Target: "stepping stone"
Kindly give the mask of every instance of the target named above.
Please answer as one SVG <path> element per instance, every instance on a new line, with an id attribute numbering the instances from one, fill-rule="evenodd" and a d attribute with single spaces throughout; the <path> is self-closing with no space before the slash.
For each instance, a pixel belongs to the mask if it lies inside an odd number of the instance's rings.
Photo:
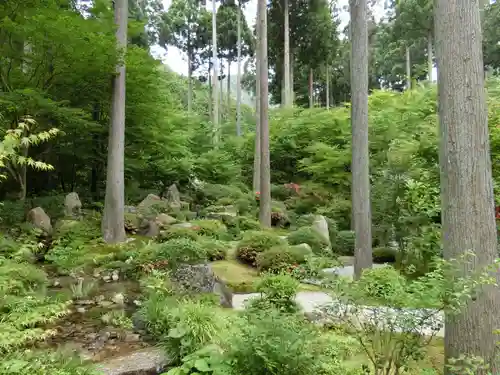
<path id="1" fill-rule="evenodd" d="M 148 348 L 108 360 L 97 365 L 98 373 L 104 375 L 156 375 L 161 373 L 166 367 L 168 363 L 163 351 L 157 348 Z"/>

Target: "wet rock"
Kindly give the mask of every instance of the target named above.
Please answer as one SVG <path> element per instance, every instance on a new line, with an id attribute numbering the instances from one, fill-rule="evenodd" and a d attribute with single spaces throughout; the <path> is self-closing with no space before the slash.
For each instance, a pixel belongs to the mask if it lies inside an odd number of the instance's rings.
<path id="1" fill-rule="evenodd" d="M 140 341 L 140 336 L 139 334 L 131 333 L 127 333 L 124 340 L 126 342 L 136 342 Z"/>
<path id="2" fill-rule="evenodd" d="M 104 362 L 98 365 L 98 373 L 102 375 L 154 375 L 159 374 L 166 368 L 168 361 L 162 350 L 155 348 L 150 348 L 138 351 L 116 358 Z"/>
<path id="3" fill-rule="evenodd" d="M 81 212 L 82 204 L 78 195 L 76 192 L 72 192 L 65 196 L 65 204 L 64 202 L 65 207 L 64 212 L 65 212 L 65 216 L 74 218 L 78 218 L 81 216 Z"/>
<path id="4" fill-rule="evenodd" d="M 314 219 L 314 221 L 312 225 L 312 229 L 320 235 L 329 245 L 331 244 L 329 235 L 329 231 L 328 224 L 325 217 L 321 215 L 316 215 Z"/>
<path id="5" fill-rule="evenodd" d="M 85 307 L 79 307 L 75 310 L 79 313 L 82 314 L 84 314 L 86 311 Z"/>
<path id="6" fill-rule="evenodd" d="M 114 270 L 112 273 L 112 276 L 111 277 L 113 281 L 118 281 L 119 279 L 119 272 L 118 270 Z"/>
<path id="7" fill-rule="evenodd" d="M 156 218 L 155 221 L 158 225 L 160 228 L 164 228 L 177 222 L 177 220 L 173 217 L 167 214 L 161 213 L 163 214 L 159 214 Z"/>
<path id="8" fill-rule="evenodd" d="M 30 210 L 27 215 L 27 221 L 37 228 L 41 230 L 47 234 L 52 234 L 52 226 L 50 218 L 41 207 L 37 207 Z"/>
<path id="9" fill-rule="evenodd" d="M 180 209 L 181 205 L 180 194 L 176 185 L 172 184 L 167 190 L 166 199 L 170 208 L 175 210 L 176 209 Z"/>
<path id="10" fill-rule="evenodd" d="M 125 296 L 121 293 L 116 293 L 112 298 L 112 302 L 116 303 L 118 305 L 123 306 L 125 303 Z"/>
<path id="11" fill-rule="evenodd" d="M 168 203 L 166 200 L 162 200 L 159 196 L 152 194 L 148 194 L 148 196 L 137 206 L 137 210 L 139 214 L 145 218 L 149 219 L 153 219 L 160 213 L 168 211 Z"/>
<path id="12" fill-rule="evenodd" d="M 111 280 L 111 277 L 108 275 L 106 275 L 102 277 L 103 281 L 108 282 L 112 281 Z"/>

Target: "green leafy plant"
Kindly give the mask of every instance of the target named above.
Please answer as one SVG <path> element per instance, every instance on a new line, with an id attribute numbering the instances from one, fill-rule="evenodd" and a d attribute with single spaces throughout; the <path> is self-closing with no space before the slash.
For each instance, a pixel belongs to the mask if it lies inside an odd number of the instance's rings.
<path id="1" fill-rule="evenodd" d="M 305 263 L 308 256 L 312 255 L 312 251 L 308 248 L 301 246 L 277 246 L 258 254 L 256 261 L 258 269 L 261 271 L 267 271 L 273 273 L 279 273 L 288 269 L 290 266 Z"/>
<path id="2" fill-rule="evenodd" d="M 339 231 L 335 240 L 332 244 L 332 248 L 333 252 L 339 255 L 343 255 L 352 256 L 354 255 L 355 239 L 355 233 L 352 231 Z"/>
<path id="3" fill-rule="evenodd" d="M 261 299 L 256 301 L 253 307 L 257 307 L 260 305 L 269 305 L 283 312 L 296 312 L 298 308 L 294 300 L 299 286 L 299 282 L 289 275 L 285 274 L 276 275 L 270 274 L 265 276 L 257 283 L 256 288 L 257 292 L 262 293 Z"/>
<path id="4" fill-rule="evenodd" d="M 241 241 L 239 242 L 236 253 L 238 259 L 242 262 L 249 265 L 256 266 L 256 262 L 258 254 L 270 249 L 275 246 L 285 245 L 287 243 L 275 234 L 267 231 L 251 231 L 245 233 Z"/>
<path id="5" fill-rule="evenodd" d="M 319 255 L 324 254 L 329 245 L 327 241 L 326 241 L 314 230 L 310 227 L 301 227 L 295 231 L 290 233 L 287 239 L 290 245 L 298 245 L 304 243 L 308 244 L 311 248 L 314 253 Z"/>

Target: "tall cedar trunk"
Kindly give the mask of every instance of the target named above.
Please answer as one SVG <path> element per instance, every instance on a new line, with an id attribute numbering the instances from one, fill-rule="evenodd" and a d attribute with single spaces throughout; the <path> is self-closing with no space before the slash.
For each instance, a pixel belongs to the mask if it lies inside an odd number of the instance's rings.
<path id="1" fill-rule="evenodd" d="M 284 62 L 283 64 L 283 72 L 281 75 L 281 107 L 284 108 L 285 106 L 286 91 L 285 82 L 285 77 Z"/>
<path id="2" fill-rule="evenodd" d="M 260 81 L 260 124 L 261 128 L 260 137 L 261 154 L 260 183 L 260 207 L 259 216 L 260 222 L 263 227 L 271 227 L 271 201 L 270 166 L 269 135 L 268 112 L 268 62 L 267 39 L 267 0 L 258 0 L 258 4 L 260 15 L 259 23 L 260 35 L 260 53 L 259 57 L 260 63 L 260 74 L 258 78 Z"/>
<path id="3" fill-rule="evenodd" d="M 314 104 L 313 87 L 313 70 L 311 67 L 309 70 L 308 86 L 309 100 L 309 107 L 312 108 L 313 108 Z"/>
<path id="4" fill-rule="evenodd" d="M 472 250 L 476 255 L 472 266 L 463 268 L 464 274 L 491 264 L 497 256 L 497 236 L 495 220 L 486 96 L 483 71 L 482 38 L 479 8 L 476 1 L 464 0 L 435 0 L 435 46 L 438 71 L 440 138 L 441 196 L 442 201 L 443 249 L 445 259 L 458 258 L 464 251 Z M 495 350 L 498 339 L 494 332 L 500 320 L 500 289 L 496 287 L 484 287 L 481 293 L 457 317 L 446 316 L 445 354 L 448 359 L 464 354 L 482 356 L 491 366 L 492 374 L 498 374 L 500 370 L 499 359 Z M 500 280 L 499 273 L 495 277 Z"/>
<path id="5" fill-rule="evenodd" d="M 293 50 L 290 50 L 290 105 L 293 106 L 295 98 L 294 91 L 294 54 Z"/>
<path id="6" fill-rule="evenodd" d="M 192 107 L 193 86 L 192 77 L 192 60 L 191 55 L 192 57 L 192 52 L 188 50 L 188 113 L 191 113 Z"/>
<path id="7" fill-rule="evenodd" d="M 427 54 L 428 74 L 428 78 L 429 82 L 433 82 L 433 38 L 432 31 L 429 31 L 427 39 Z"/>
<path id="8" fill-rule="evenodd" d="M 407 45 L 406 50 L 406 59 L 405 57 L 406 63 L 406 87 L 409 91 L 411 88 L 411 62 L 410 49 Z"/>
<path id="9" fill-rule="evenodd" d="M 256 32 L 257 30 L 256 41 L 256 93 L 255 97 L 256 115 L 255 147 L 254 159 L 253 176 L 253 186 L 254 192 L 260 192 L 260 172 L 261 154 L 260 137 L 261 132 L 260 113 L 260 97 L 261 93 L 260 86 L 260 71 L 261 67 L 260 58 L 260 16 L 259 7 L 257 7 Z"/>
<path id="10" fill-rule="evenodd" d="M 213 95 L 212 90 L 213 92 L 212 84 L 212 68 L 211 63 L 209 63 L 208 74 L 209 97 L 210 98 L 208 101 L 208 110 L 209 116 L 212 120 L 213 118 L 213 113 L 212 105 L 213 107 L 213 102 L 212 97 L 213 99 Z"/>
<path id="11" fill-rule="evenodd" d="M 219 110 L 219 123 L 221 123 L 225 113 L 224 110 L 224 95 L 222 86 L 223 80 L 223 69 L 222 58 L 220 62 L 220 66 L 219 79 L 220 79 L 219 86 L 219 91 L 220 95 L 219 100 L 220 105 Z"/>
<path id="12" fill-rule="evenodd" d="M 213 85 L 212 93 L 213 105 L 213 124 L 214 144 L 218 144 L 220 136 L 219 131 L 219 111 L 218 74 L 218 68 L 217 45 L 217 36 L 216 15 L 217 9 L 216 4 L 216 0 L 212 0 L 212 13 L 212 49 L 213 71 L 213 77 L 212 81 Z"/>
<path id="13" fill-rule="evenodd" d="M 241 4 L 237 10 L 237 77 L 236 88 L 237 86 L 236 105 L 236 130 L 237 136 L 242 136 L 241 119 L 241 103 L 242 99 L 241 76 L 241 66 L 242 62 L 241 51 L 241 43 L 242 38 L 241 31 Z"/>
<path id="14" fill-rule="evenodd" d="M 285 95 L 284 102 L 285 107 L 290 107 L 292 104 L 291 97 L 292 93 L 291 84 L 290 59 L 290 38 L 289 15 L 289 0 L 284 0 L 284 60 L 283 65 L 284 91 Z"/>
<path id="15" fill-rule="evenodd" d="M 351 33 L 351 98 L 352 106 L 351 111 L 352 137 L 352 215 L 354 223 L 355 239 L 355 260 L 354 265 L 355 275 L 358 279 L 364 269 L 372 267 L 372 246 L 370 192 L 369 167 L 368 120 L 368 43 L 367 20 L 367 0 L 350 0 L 350 16 L 352 28 Z"/>
<path id="16" fill-rule="evenodd" d="M 329 109 L 330 105 L 330 83 L 329 70 L 329 66 L 330 65 L 326 64 L 326 109 Z"/>
<path id="17" fill-rule="evenodd" d="M 228 66 L 227 85 L 227 101 L 228 115 L 230 115 L 230 103 L 231 87 L 230 83 L 231 71 L 231 62 L 232 61 L 228 60 Z"/>
<path id="18" fill-rule="evenodd" d="M 102 221 L 102 231 L 104 240 L 109 243 L 114 243 L 123 242 L 126 238 L 124 227 L 124 152 L 125 130 L 125 112 L 126 90 L 125 81 L 126 77 L 125 72 L 125 63 L 121 61 L 117 67 L 117 71 L 114 77 L 111 114 L 111 121 L 109 134 L 107 168 L 105 203 Z M 127 34 L 128 4 L 128 0 L 115 0 L 115 21 L 118 27 L 116 34 L 117 44 L 117 48 L 124 52 L 127 46 Z"/>

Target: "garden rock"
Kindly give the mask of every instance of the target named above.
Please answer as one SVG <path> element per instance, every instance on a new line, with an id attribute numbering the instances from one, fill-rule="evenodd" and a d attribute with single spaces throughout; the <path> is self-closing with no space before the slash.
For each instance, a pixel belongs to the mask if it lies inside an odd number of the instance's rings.
<path id="1" fill-rule="evenodd" d="M 330 241 L 328 224 L 324 216 L 320 215 L 316 215 L 314 221 L 312 225 L 312 229 L 316 232 L 330 245 L 331 245 L 331 241 Z"/>
<path id="2" fill-rule="evenodd" d="M 232 293 L 229 289 L 214 273 L 209 264 L 201 264 L 191 265 L 185 264 L 178 267 L 176 271 L 172 274 L 172 279 L 182 290 L 193 293 L 214 293 L 219 296 L 221 305 L 225 307 L 232 307 Z"/>
<path id="3" fill-rule="evenodd" d="M 123 207 L 125 208 L 124 209 L 125 213 L 137 213 L 137 208 L 134 206 L 127 205 Z"/>
<path id="4" fill-rule="evenodd" d="M 164 354 L 163 350 L 156 348 L 149 348 L 128 354 L 127 355 L 109 360 L 98 365 L 98 374 L 105 375 L 154 375 L 162 373 L 168 364 L 168 361 Z"/>
<path id="5" fill-rule="evenodd" d="M 160 214 L 156 217 L 155 221 L 161 229 L 162 229 L 170 225 L 174 224 L 177 220 L 173 217 L 167 214 L 163 213 L 161 214 Z"/>
<path id="6" fill-rule="evenodd" d="M 182 223 L 174 224 L 170 227 L 173 228 L 192 228 L 193 226 L 193 224 L 188 222 L 186 222 Z"/>
<path id="7" fill-rule="evenodd" d="M 310 245 L 306 243 L 302 243 L 300 244 L 295 246 L 295 248 L 300 250 L 304 253 L 302 254 L 308 254 L 306 255 L 312 254 L 312 249 Z"/>
<path id="8" fill-rule="evenodd" d="M 143 231 L 140 233 L 144 235 L 147 237 L 153 238 L 158 236 L 160 233 L 160 227 L 156 221 L 149 221 L 147 227 L 147 231 Z"/>
<path id="9" fill-rule="evenodd" d="M 170 208 L 173 209 L 180 209 L 182 205 L 180 198 L 180 194 L 176 185 L 172 184 L 167 190 L 166 199 Z"/>
<path id="10" fill-rule="evenodd" d="M 149 219 L 156 217 L 159 212 L 164 212 L 168 210 L 168 206 L 167 201 L 163 200 L 158 196 L 153 194 L 149 194 L 143 201 L 141 201 L 137 207 L 137 211 L 143 216 Z"/>
<path id="11" fill-rule="evenodd" d="M 41 230 L 47 234 L 52 234 L 52 227 L 50 218 L 41 207 L 37 207 L 30 210 L 27 215 L 27 221 L 37 228 Z"/>
<path id="12" fill-rule="evenodd" d="M 65 211 L 64 209 L 65 216 L 69 217 L 78 218 L 81 216 L 81 212 L 82 204 L 78 195 L 76 192 L 72 192 L 68 194 L 67 194 L 65 198 Z"/>

